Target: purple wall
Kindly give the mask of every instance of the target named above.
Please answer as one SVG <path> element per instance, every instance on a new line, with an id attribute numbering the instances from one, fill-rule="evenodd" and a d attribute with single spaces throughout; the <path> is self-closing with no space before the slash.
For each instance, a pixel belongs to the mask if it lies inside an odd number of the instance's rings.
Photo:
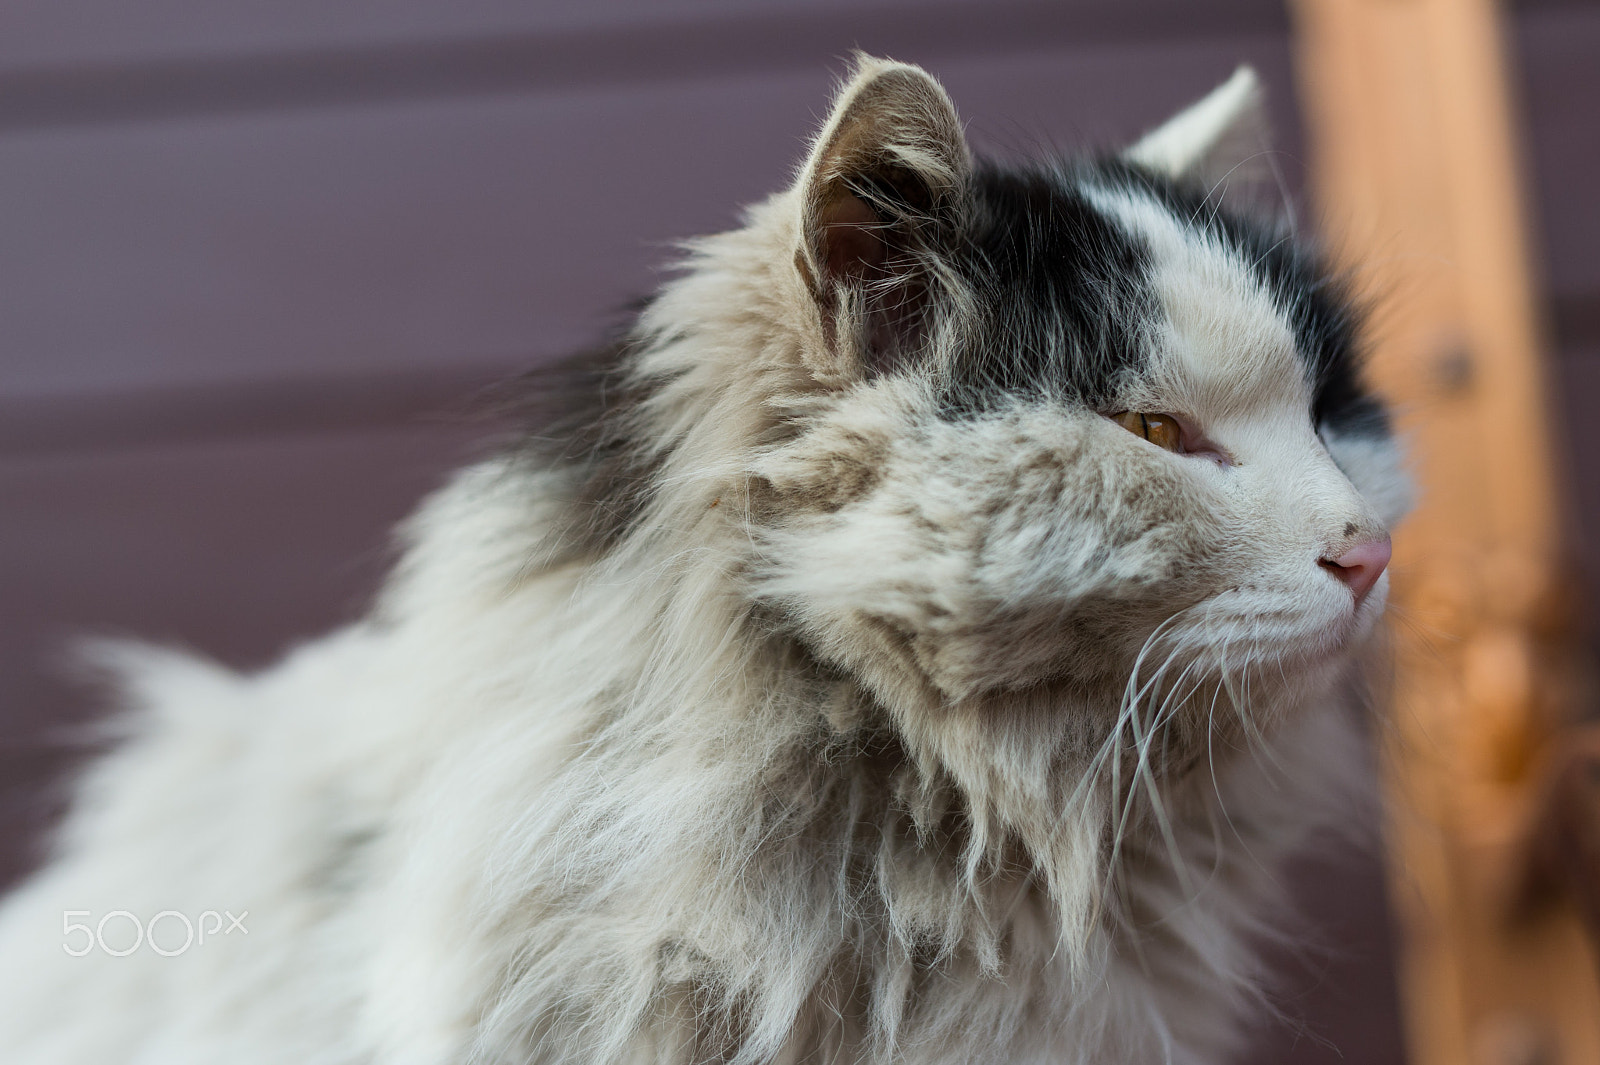
<path id="1" fill-rule="evenodd" d="M 785 183 L 851 46 L 921 62 L 944 78 L 982 145 L 1001 150 L 1116 142 L 1144 129 L 1248 60 L 1269 82 L 1289 188 L 1304 180 L 1285 14 L 1274 0 L 1087 0 L 907 3 L 902 0 L 622 0 L 576 5 L 480 0 L 331 5 L 315 0 L 256 5 L 179 0 L 8 0 L 0 53 L 0 880 L 24 871 L 101 703 L 67 663 L 68 640 L 83 634 L 127 634 L 188 645 L 242 668 L 266 664 L 286 646 L 358 613 L 388 561 L 387 528 L 494 429 L 464 414 L 485 382 L 593 340 L 628 298 L 651 289 L 671 239 L 731 225 L 737 207 Z M 1567 396 L 1600 396 L 1600 214 L 1587 190 L 1600 162 L 1593 103 L 1600 6 L 1547 2 L 1518 9 L 1518 42 Z M 1293 878 L 1318 949 L 1287 966 L 1286 1021 L 1263 1030 L 1254 1061 L 1401 1062 L 1382 874 L 1373 856 L 1344 847 Z M 1600 436 L 1574 440 L 1572 461 L 1585 529 L 1600 519 Z"/>

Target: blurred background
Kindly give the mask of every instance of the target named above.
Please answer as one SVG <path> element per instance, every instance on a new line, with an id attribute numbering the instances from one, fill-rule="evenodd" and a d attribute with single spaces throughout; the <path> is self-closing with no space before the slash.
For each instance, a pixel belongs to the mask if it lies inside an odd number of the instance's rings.
<path id="1" fill-rule="evenodd" d="M 390 559 L 388 531 L 448 471 L 480 451 L 499 427 L 471 413 L 486 384 L 599 339 L 628 302 L 655 287 L 673 239 L 734 226 L 739 207 L 787 184 L 851 47 L 921 63 L 945 80 L 981 149 L 1002 152 L 1121 144 L 1250 62 L 1268 85 L 1284 192 L 1308 220 L 1308 160 L 1290 13 L 1276 0 L 592 0 L 584 5 L 512 0 L 141 0 L 7 0 L 0 15 L 0 882 L 28 870 L 103 699 L 75 674 L 65 650 L 81 634 L 123 634 L 189 646 L 240 668 L 262 667 L 291 646 L 361 612 Z M 1547 327 L 1561 490 L 1580 550 L 1600 525 L 1600 435 L 1587 430 L 1600 390 L 1600 22 L 1598 0 L 1525 0 L 1502 9 L 1540 312 Z M 1293 872 L 1293 889 L 1310 922 L 1312 951 L 1285 967 L 1282 1018 L 1261 1028 L 1253 1062 L 1405 1061 L 1382 850 L 1339 845 Z"/>

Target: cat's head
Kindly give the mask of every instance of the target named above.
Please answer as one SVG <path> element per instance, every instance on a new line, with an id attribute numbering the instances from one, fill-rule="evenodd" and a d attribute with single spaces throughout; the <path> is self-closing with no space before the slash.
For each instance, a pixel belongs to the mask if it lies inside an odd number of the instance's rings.
<path id="1" fill-rule="evenodd" d="M 971 744 L 1094 748 L 1127 722 L 1128 697 L 1148 682 L 1161 695 L 1170 765 L 1190 764 L 1246 686 L 1261 697 L 1263 714 L 1321 683 L 1384 609 L 1389 527 L 1405 510 L 1407 489 L 1385 412 L 1359 378 L 1354 314 L 1322 263 L 1280 225 L 1234 214 L 1215 195 L 1260 132 L 1258 86 L 1246 70 L 1115 158 L 999 165 L 973 161 L 953 106 L 936 80 L 914 66 L 860 58 L 793 189 L 751 216 L 788 298 L 789 351 L 805 383 L 777 397 L 782 425 L 749 463 L 756 593 L 815 655 L 862 682 L 913 733 L 951 758 Z M 749 371 L 774 374 L 765 354 Z"/>

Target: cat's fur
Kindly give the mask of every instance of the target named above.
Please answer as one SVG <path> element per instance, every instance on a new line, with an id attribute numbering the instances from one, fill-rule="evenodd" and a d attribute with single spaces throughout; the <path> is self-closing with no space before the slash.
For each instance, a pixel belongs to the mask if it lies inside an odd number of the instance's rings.
<path id="1" fill-rule="evenodd" d="M 454 479 L 407 526 L 407 554 L 371 617 L 249 678 L 174 653 L 124 652 L 132 734 L 88 775 L 54 860 L 0 911 L 0 1059 L 11 1065 L 505 1065 L 536 1062 L 1218 1062 L 1226 1059 L 1259 981 L 1251 944 L 1273 904 L 1275 868 L 1338 804 L 1357 747 L 1339 693 L 1383 603 L 1383 583 L 1362 602 L 1317 562 L 1382 531 L 1403 510 L 1406 490 L 1384 415 L 1357 380 L 1351 314 L 1313 257 L 1279 231 L 1229 215 L 1206 195 L 1240 161 L 1230 147 L 1257 122 L 1256 84 L 1246 71 L 1117 159 L 1004 167 L 972 161 L 944 91 L 918 68 L 861 57 L 794 187 L 750 211 L 744 229 L 695 242 L 683 273 L 649 304 L 627 344 L 586 376 L 586 411 Z M 248 910 L 248 934 L 217 935 L 181 955 L 66 956 L 62 911 L 200 912 Z M 1157 449 L 1102 415 L 1121 410 L 1179 412 L 1233 463 Z"/>

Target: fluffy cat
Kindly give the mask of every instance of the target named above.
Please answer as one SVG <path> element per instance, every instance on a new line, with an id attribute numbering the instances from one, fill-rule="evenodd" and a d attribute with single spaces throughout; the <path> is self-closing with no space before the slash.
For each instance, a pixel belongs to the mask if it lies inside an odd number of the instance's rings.
<path id="1" fill-rule="evenodd" d="M 1339 808 L 1357 744 L 1340 700 L 1385 603 L 1388 535 L 1407 497 L 1385 412 L 1360 384 L 1354 314 L 1316 257 L 1277 227 L 1228 213 L 1209 197 L 1259 127 L 1258 88 L 1247 70 L 1116 158 L 1001 165 L 972 159 L 947 94 L 920 68 L 860 56 L 793 187 L 749 211 L 743 229 L 700 240 L 615 353 L 573 377 L 575 412 L 453 480 L 406 527 L 407 552 L 370 616 L 253 677 L 148 648 L 121 651 L 130 735 L 87 775 L 53 860 L 0 910 L 0 1058 L 10 1065 L 518 1065 L 525 1063 L 1202 1063 L 1228 1060 L 1260 981 L 1251 947 L 1273 907 L 1273 869 Z M 179 951 L 186 920 L 209 936 Z"/>

